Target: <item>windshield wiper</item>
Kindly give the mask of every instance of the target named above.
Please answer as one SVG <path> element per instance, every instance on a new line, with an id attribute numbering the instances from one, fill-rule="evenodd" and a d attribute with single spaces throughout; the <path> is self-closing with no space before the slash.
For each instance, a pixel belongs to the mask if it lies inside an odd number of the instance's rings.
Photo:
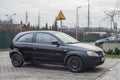
<path id="1" fill-rule="evenodd" d="M 71 44 L 78 43 L 80 42 L 67 42 L 67 44 Z"/>

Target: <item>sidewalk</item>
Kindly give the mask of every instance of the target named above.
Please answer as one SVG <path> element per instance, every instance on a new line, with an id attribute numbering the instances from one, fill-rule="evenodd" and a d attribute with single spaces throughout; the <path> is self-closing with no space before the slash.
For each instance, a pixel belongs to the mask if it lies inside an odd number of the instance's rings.
<path id="1" fill-rule="evenodd" d="M 95 80 L 120 80 L 120 62 L 113 67 L 109 69 L 109 71 L 104 74 L 102 74 L 104 75 Z"/>
<path id="2" fill-rule="evenodd" d="M 4 51 L 8 51 L 10 49 L 4 48 L 6 49 L 0 49 L 0 52 Z"/>

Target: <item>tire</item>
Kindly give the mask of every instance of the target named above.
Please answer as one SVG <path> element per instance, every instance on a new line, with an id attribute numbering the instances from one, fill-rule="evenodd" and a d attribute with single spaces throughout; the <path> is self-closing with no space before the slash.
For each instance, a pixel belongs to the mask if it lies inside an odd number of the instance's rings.
<path id="1" fill-rule="evenodd" d="M 71 72 L 78 72 L 82 71 L 83 67 L 83 62 L 80 57 L 76 56 L 71 56 L 68 60 L 67 62 L 67 66 Z"/>
<path id="2" fill-rule="evenodd" d="M 22 56 L 19 54 L 16 53 L 12 55 L 11 61 L 13 66 L 16 67 L 21 67 L 22 66 L 24 61 Z"/>
<path id="3" fill-rule="evenodd" d="M 100 42 L 99 45 L 101 45 L 105 42 Z"/>

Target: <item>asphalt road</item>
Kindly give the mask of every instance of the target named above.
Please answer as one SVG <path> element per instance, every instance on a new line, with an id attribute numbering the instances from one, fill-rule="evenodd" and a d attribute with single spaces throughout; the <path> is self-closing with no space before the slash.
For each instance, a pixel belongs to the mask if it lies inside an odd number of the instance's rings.
<path id="1" fill-rule="evenodd" d="M 113 74 L 111 74 L 112 72 L 116 73 L 113 71 L 114 69 L 117 70 L 118 68 L 118 64 L 120 64 L 120 59 L 106 59 L 105 63 L 104 64 L 93 69 L 89 69 L 84 71 L 80 73 L 73 73 L 69 71 L 66 67 L 59 65 L 50 65 L 44 64 L 43 66 L 43 64 L 35 66 L 36 65 L 26 65 L 20 68 L 17 68 L 13 67 L 10 61 L 9 55 L 8 51 L 4 51 L 6 52 L 0 52 L 0 80 L 112 80 L 114 79 L 109 78 L 108 74 L 111 75 Z M 106 77 L 107 75 L 107 79 Z M 120 66 L 119 67 L 120 69 Z"/>

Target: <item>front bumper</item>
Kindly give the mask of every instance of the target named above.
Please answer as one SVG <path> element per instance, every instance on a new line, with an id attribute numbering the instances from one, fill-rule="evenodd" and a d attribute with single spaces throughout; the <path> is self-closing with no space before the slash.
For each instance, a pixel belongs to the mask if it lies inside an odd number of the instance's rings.
<path id="1" fill-rule="evenodd" d="M 103 64 L 106 58 L 104 57 L 106 56 L 101 56 L 99 57 L 91 57 L 87 58 L 86 65 L 86 67 L 92 67 L 97 66 Z"/>

